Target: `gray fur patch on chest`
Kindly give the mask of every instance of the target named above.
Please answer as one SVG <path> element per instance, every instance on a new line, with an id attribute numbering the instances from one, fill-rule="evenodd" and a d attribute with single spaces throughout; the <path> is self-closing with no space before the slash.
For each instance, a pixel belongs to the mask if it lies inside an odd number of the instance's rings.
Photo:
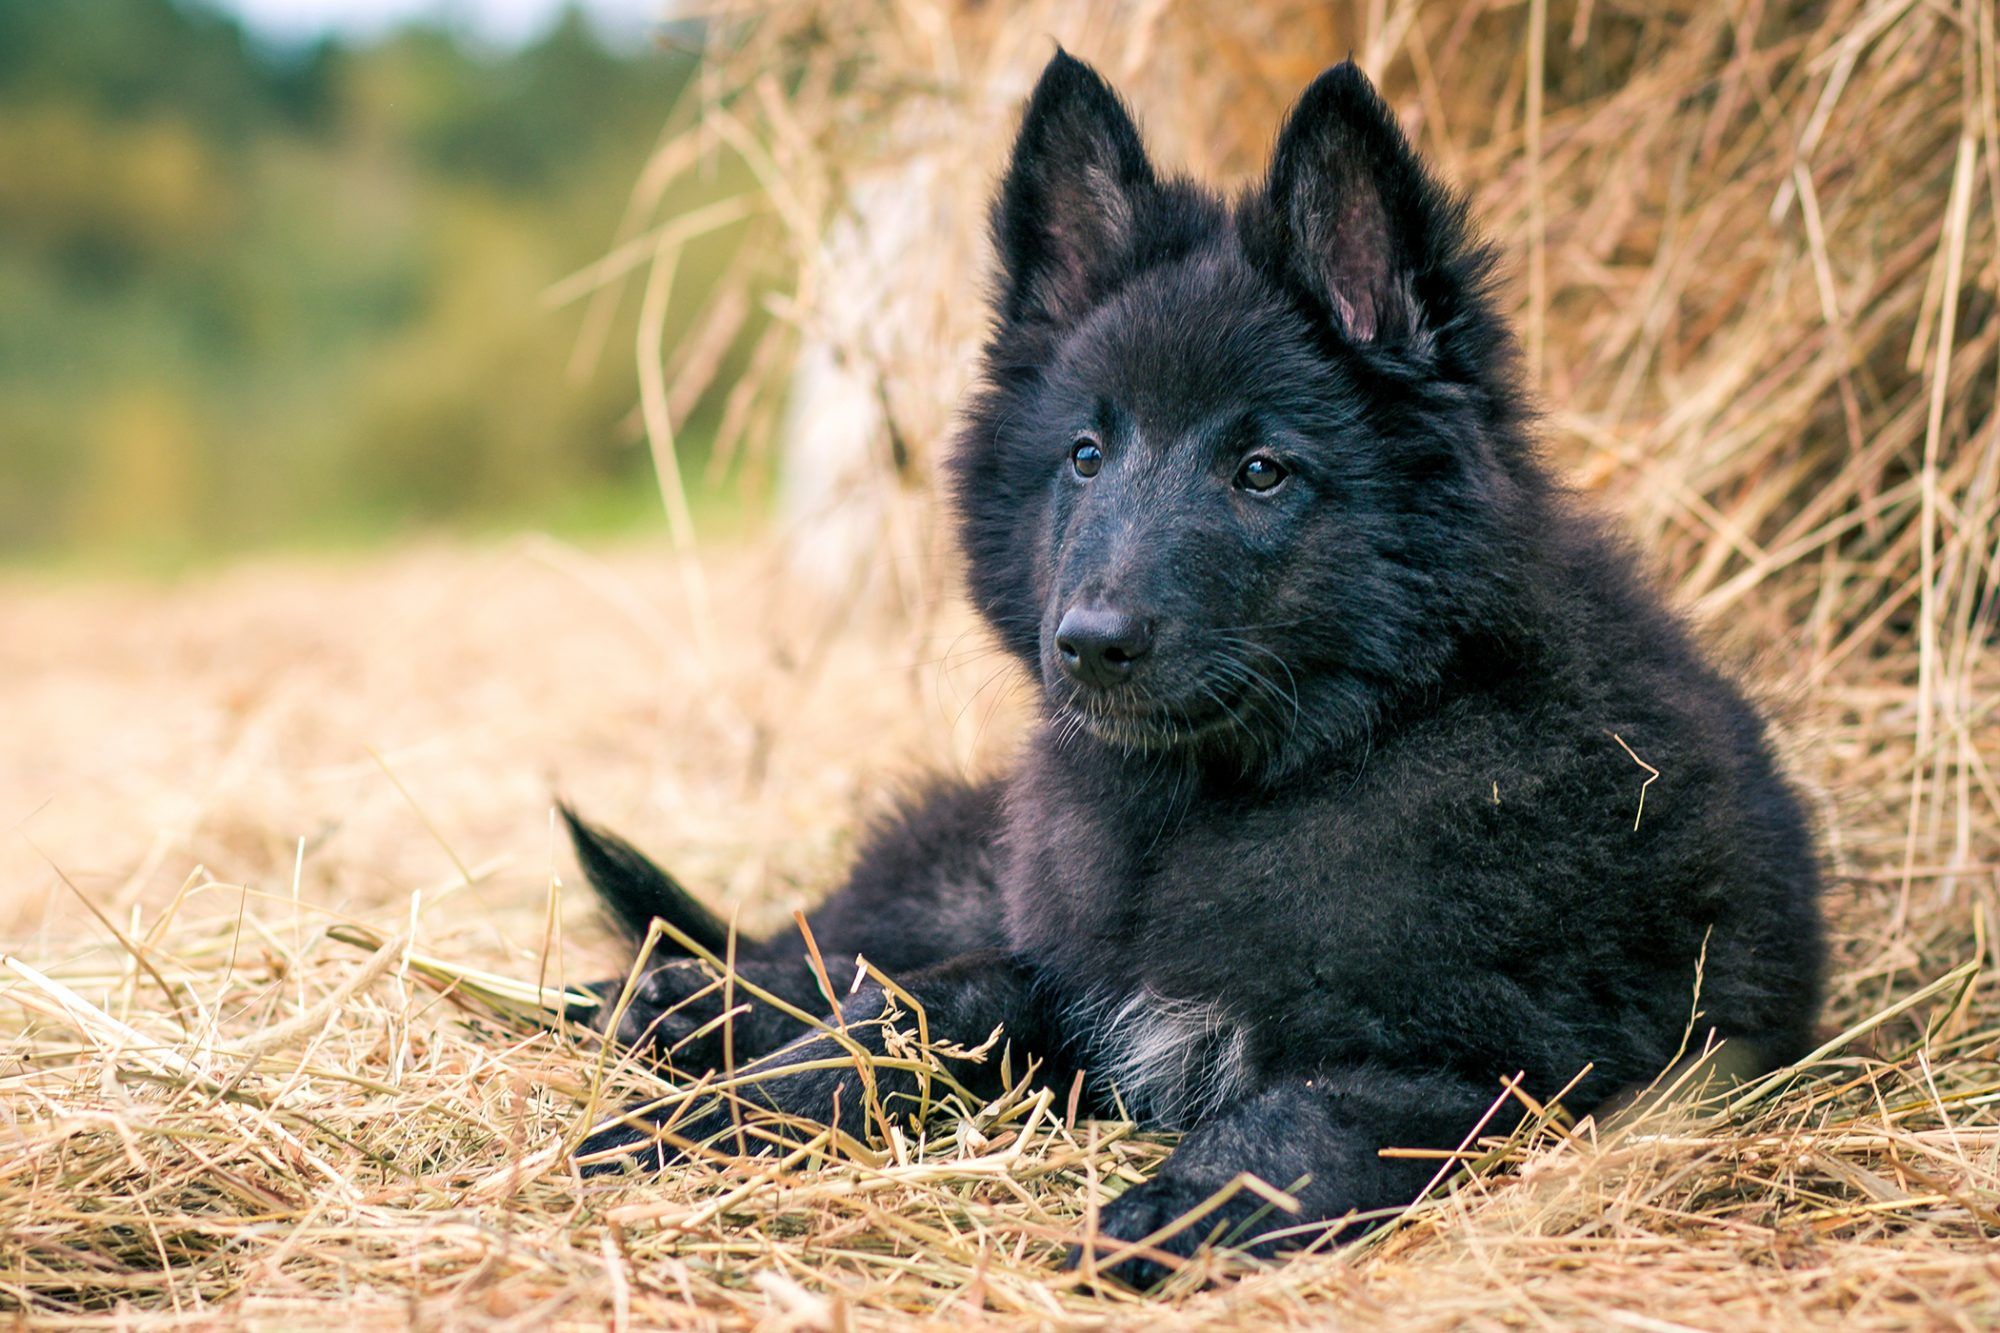
<path id="1" fill-rule="evenodd" d="M 1094 1090 L 1109 1104 L 1114 1093 L 1134 1117 L 1152 1127 L 1187 1130 L 1239 1098 L 1248 1088 L 1247 1033 L 1219 1003 L 1170 998 L 1144 985 L 1130 994 L 1099 993 L 1071 1006 L 1068 1027 L 1075 1036 Z"/>

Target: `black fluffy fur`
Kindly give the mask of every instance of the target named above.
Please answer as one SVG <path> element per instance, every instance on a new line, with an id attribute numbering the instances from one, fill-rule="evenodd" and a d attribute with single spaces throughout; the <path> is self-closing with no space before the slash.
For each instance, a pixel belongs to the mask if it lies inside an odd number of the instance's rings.
<path id="1" fill-rule="evenodd" d="M 1569 1102 L 1579 1112 L 1661 1072 L 1687 1040 L 1728 1042 L 1739 1070 L 1787 1063 L 1809 1047 L 1823 966 L 1814 848 L 1755 714 L 1638 575 L 1633 557 L 1576 507 L 1536 460 L 1511 337 L 1487 292 L 1492 253 L 1471 238 L 1463 204 L 1429 175 L 1362 74 L 1341 64 L 1308 88 L 1279 135 L 1268 179 L 1234 201 L 1156 174 L 1119 99 L 1090 68 L 1059 52 L 1031 98 L 995 210 L 996 322 L 951 468 L 973 600 L 1005 645 L 1045 687 L 1045 716 L 1006 778 L 976 787 L 942 780 L 874 830 L 848 881 L 810 919 L 834 975 L 861 953 L 923 1001 L 933 1034 L 973 1046 L 999 1025 L 1057 1087 L 1085 1071 L 1093 1102 L 1187 1134 L 1157 1177 L 1102 1210 L 1107 1243 L 1142 1237 L 1247 1171 L 1296 1194 L 1305 1212 L 1252 1225 L 1250 1248 L 1280 1248 L 1261 1232 L 1407 1204 L 1434 1170 L 1382 1147 L 1455 1148 L 1517 1071 L 1544 1097 L 1591 1068 Z M 715 920 L 625 845 L 572 821 L 583 864 L 629 930 L 657 912 L 707 942 Z M 672 964 L 651 974 L 621 1035 L 702 1070 L 719 1058 L 707 1004 L 675 1006 L 705 979 Z M 1087 683 L 1057 644 L 1064 614 L 1079 606 L 1125 618 L 1146 645 L 1115 680 Z M 853 1072 L 799 1071 L 756 1085 L 777 1109 L 865 1131 Z M 585 1143 L 595 1163 L 628 1149 L 656 1167 L 729 1123 L 713 1110 L 663 1127 L 638 1114 Z M 744 973 L 797 1003 L 823 1007 L 796 939 L 743 944 Z M 839 1052 L 768 1014 L 737 1023 L 737 1052 L 774 1069 Z M 844 1015 L 866 1041 L 885 998 L 870 985 L 846 1001 Z M 1166 1243 L 1183 1255 L 1215 1229 L 1210 1221 Z M 1118 1271 L 1144 1283 L 1164 1269 L 1141 1257 Z M 992 1060 L 965 1071 L 976 1092 L 995 1079 Z M 1099 449 L 1095 469 L 1072 464 L 1079 441 Z"/>

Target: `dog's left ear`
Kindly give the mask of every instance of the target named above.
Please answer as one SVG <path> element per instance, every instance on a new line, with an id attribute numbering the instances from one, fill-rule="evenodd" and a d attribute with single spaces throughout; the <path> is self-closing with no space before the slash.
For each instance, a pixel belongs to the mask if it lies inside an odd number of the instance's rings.
<path id="1" fill-rule="evenodd" d="M 1342 337 L 1353 343 L 1427 355 L 1435 332 L 1450 320 L 1464 294 L 1462 264 L 1467 247 L 1464 206 L 1430 176 L 1366 76 L 1349 61 L 1327 70 L 1300 97 L 1279 136 L 1263 193 L 1261 257 L 1284 280 L 1310 297 Z"/>

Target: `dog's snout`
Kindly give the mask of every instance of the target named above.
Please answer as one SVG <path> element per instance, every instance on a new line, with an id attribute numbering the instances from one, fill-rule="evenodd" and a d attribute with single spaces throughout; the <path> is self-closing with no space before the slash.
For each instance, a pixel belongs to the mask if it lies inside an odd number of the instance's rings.
<path id="1" fill-rule="evenodd" d="M 1057 628 L 1056 646 L 1065 671 L 1076 680 L 1092 688 L 1106 688 L 1130 678 L 1137 663 L 1152 647 L 1152 628 L 1146 620 L 1113 608 L 1098 606 L 1075 606 L 1066 611 Z"/>

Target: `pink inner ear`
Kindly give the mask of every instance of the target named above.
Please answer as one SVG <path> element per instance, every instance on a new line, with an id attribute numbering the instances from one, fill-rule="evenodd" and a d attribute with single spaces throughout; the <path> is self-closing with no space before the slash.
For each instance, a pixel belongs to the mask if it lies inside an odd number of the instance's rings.
<path id="1" fill-rule="evenodd" d="M 1334 314 L 1345 331 L 1356 341 L 1367 342 L 1373 341 L 1377 332 L 1373 302 L 1364 297 L 1353 303 L 1336 288 L 1331 294 L 1331 303 Z"/>
<path id="2" fill-rule="evenodd" d="M 1045 231 L 1050 251 L 1048 271 L 1038 280 L 1039 294 L 1051 310 L 1073 316 L 1089 304 L 1096 267 L 1112 262 L 1126 245 L 1133 223 L 1133 205 L 1112 171 L 1101 163 L 1088 163 L 1074 178 L 1061 178 L 1050 183 Z"/>
<path id="3" fill-rule="evenodd" d="M 1310 239 L 1329 304 L 1349 336 L 1359 341 L 1373 341 L 1381 331 L 1382 313 L 1393 257 L 1386 217 L 1379 198 L 1369 184 L 1350 179 L 1342 183 L 1336 215 L 1313 218 L 1301 232 Z"/>

